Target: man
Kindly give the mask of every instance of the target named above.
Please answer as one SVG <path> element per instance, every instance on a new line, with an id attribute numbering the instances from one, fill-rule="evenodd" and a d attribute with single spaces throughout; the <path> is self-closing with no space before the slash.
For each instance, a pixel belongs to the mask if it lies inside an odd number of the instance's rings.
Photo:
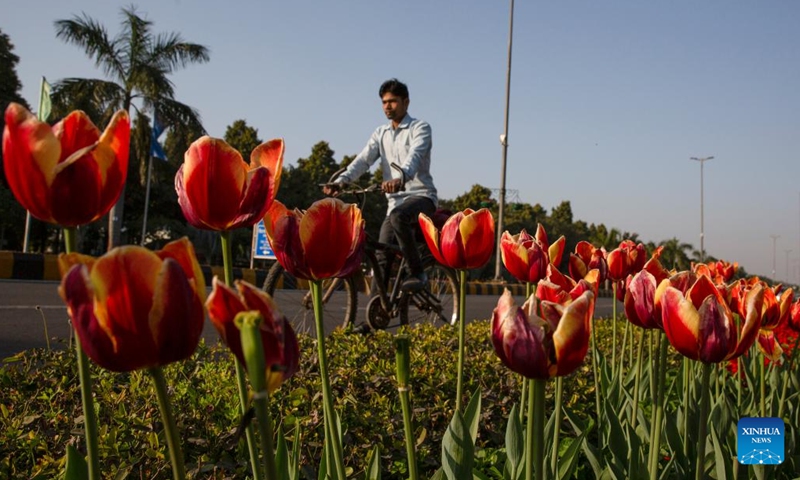
<path id="1" fill-rule="evenodd" d="M 410 101 L 407 86 L 395 78 L 383 83 L 379 90 L 383 110 L 389 120 L 388 124 L 378 126 L 365 147 L 336 181 L 340 183 L 350 182 L 360 177 L 380 158 L 383 177 L 382 188 L 388 199 L 387 215 L 380 229 L 379 242 L 398 244 L 406 260 L 410 275 L 401 287 L 408 292 L 423 289 L 427 281 L 414 238 L 420 212 L 432 217 L 436 210 L 438 198 L 430 171 L 431 129 L 428 123 L 411 117 L 407 112 Z M 386 256 L 379 252 L 378 260 L 387 279 L 392 266 Z M 324 186 L 323 192 L 328 195 L 337 195 L 339 188 L 337 184 Z"/>

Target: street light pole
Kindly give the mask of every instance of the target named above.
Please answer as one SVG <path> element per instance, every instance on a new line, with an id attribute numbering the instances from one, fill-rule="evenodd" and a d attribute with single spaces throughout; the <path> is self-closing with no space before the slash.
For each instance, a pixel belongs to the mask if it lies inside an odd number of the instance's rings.
<path id="1" fill-rule="evenodd" d="M 714 158 L 714 156 L 709 156 L 707 157 L 690 157 L 690 160 L 692 160 L 700 162 L 700 261 L 705 262 L 704 237 L 704 220 L 703 189 L 703 166 L 705 162 Z"/>
<path id="2" fill-rule="evenodd" d="M 781 236 L 776 234 L 771 234 L 770 237 L 772 238 L 773 242 L 773 253 L 772 274 L 772 281 L 775 282 L 776 280 L 776 240 Z"/>
<path id="3" fill-rule="evenodd" d="M 496 281 L 501 279 L 501 252 L 500 245 L 503 229 L 504 214 L 506 191 L 506 173 L 508 137 L 510 94 L 512 54 L 513 27 L 514 7 L 514 0 L 510 0 L 509 31 L 508 41 L 507 64 L 504 131 L 500 138 L 502 149 L 501 181 L 498 210 L 498 218 L 496 226 L 497 239 L 496 242 L 496 256 L 495 277 Z"/>

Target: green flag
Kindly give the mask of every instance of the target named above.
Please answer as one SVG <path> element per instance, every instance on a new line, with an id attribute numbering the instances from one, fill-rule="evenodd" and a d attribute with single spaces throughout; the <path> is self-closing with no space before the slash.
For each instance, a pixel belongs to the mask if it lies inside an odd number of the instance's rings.
<path id="1" fill-rule="evenodd" d="M 50 114 L 51 108 L 51 85 L 46 81 L 45 77 L 42 77 L 41 89 L 40 94 L 39 105 L 37 117 L 41 121 L 46 121 Z"/>

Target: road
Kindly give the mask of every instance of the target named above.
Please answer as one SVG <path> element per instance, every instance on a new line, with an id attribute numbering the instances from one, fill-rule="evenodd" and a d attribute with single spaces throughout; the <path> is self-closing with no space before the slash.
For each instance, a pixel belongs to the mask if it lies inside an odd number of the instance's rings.
<path id="1" fill-rule="evenodd" d="M 48 281 L 0 280 L 0 359 L 7 357 L 28 349 L 46 347 L 48 336 L 52 348 L 67 348 L 71 333 L 66 308 L 57 292 L 58 282 Z M 275 299 L 284 314 L 291 319 L 296 331 L 300 333 L 315 334 L 313 311 L 300 308 L 300 298 L 304 292 L 296 291 L 284 291 L 276 294 Z M 467 300 L 467 320 L 490 318 L 498 298 L 493 295 L 468 295 Z M 345 307 L 333 301 L 327 308 L 324 317 L 326 334 L 330 333 L 338 324 L 336 318 Z M 612 303 L 610 298 L 599 298 L 595 310 L 595 317 L 611 316 Z M 218 341 L 217 334 L 210 322 L 205 322 L 203 337 L 208 344 Z M 360 293 L 357 323 L 361 323 L 365 317 L 367 297 Z M 524 299 L 518 296 L 517 301 L 521 303 Z"/>

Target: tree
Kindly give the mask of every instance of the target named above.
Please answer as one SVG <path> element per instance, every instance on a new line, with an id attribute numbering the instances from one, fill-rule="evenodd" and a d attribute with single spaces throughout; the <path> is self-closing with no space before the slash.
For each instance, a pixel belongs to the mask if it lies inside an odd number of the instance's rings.
<path id="1" fill-rule="evenodd" d="M 192 63 L 200 63 L 209 61 L 208 49 L 204 46 L 186 42 L 177 33 L 157 34 L 152 33 L 152 22 L 138 15 L 134 7 L 122 9 L 121 30 L 114 38 L 110 38 L 105 28 L 95 20 L 86 15 L 55 21 L 56 36 L 63 41 L 82 47 L 86 53 L 104 73 L 108 80 L 97 79 L 67 78 L 54 85 L 53 94 L 54 113 L 65 114 L 69 109 L 82 108 L 100 125 L 105 125 L 116 110 L 122 109 L 130 112 L 132 106 L 140 111 L 157 114 L 165 126 L 184 125 L 199 130 L 203 130 L 198 112 L 192 108 L 175 100 L 175 89 L 168 76 L 173 72 Z M 119 245 L 125 191 L 109 215 L 109 247 Z"/>
<path id="2" fill-rule="evenodd" d="M 17 201 L 9 189 L 5 178 L 2 153 L 0 148 L 0 249 L 16 249 L 21 250 L 22 242 L 22 233 L 26 215 L 25 211 Z M 21 104 L 30 109 L 29 105 L 21 96 L 19 92 L 22 88 L 22 84 L 16 72 L 16 66 L 19 61 L 19 57 L 13 53 L 14 47 L 8 35 L 0 31 L 0 137 L 5 127 L 4 113 L 10 102 L 15 102 Z"/>

